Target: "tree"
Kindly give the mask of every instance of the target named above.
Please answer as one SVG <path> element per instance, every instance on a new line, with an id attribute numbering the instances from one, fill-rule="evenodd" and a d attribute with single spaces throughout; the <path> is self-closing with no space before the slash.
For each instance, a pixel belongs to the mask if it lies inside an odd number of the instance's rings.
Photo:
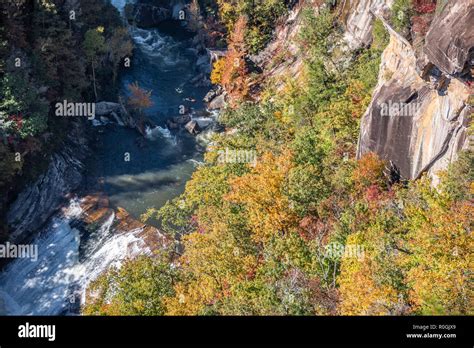
<path id="1" fill-rule="evenodd" d="M 141 113 L 145 109 L 150 107 L 154 104 L 151 98 L 152 90 L 148 91 L 144 89 L 140 88 L 137 82 L 127 85 L 131 93 L 128 99 L 128 104 L 133 108 L 137 110 Z"/>
<path id="2" fill-rule="evenodd" d="M 0 120 L 3 124 L 2 128 L 10 134 L 14 136 L 18 136 L 23 139 L 29 136 L 35 136 L 43 132 L 47 129 L 47 103 L 39 97 L 37 89 L 29 79 L 26 73 L 18 72 L 12 74 L 8 73 L 4 75 L 0 83 L 2 98 L 0 101 Z M 21 122 L 10 122 L 14 119 L 21 120 Z"/>
<path id="3" fill-rule="evenodd" d="M 107 51 L 109 56 L 109 60 L 111 61 L 113 69 L 113 82 L 115 83 L 117 76 L 119 65 L 123 58 L 131 56 L 133 49 L 133 44 L 129 36 L 128 32 L 126 28 L 117 28 L 113 33 L 111 38 L 107 40 Z"/>
<path id="4" fill-rule="evenodd" d="M 249 223 L 253 231 L 253 239 L 257 242 L 263 243 L 269 240 L 273 235 L 289 233 L 290 229 L 296 225 L 296 217 L 291 208 L 289 199 L 284 195 L 283 186 L 289 170 L 291 166 L 291 155 L 288 151 L 277 157 L 270 153 L 265 154 L 258 160 L 254 169 L 248 174 L 236 178 L 231 181 L 232 191 L 226 196 L 226 200 L 238 204 L 242 204 L 248 214 Z"/>
<path id="5" fill-rule="evenodd" d="M 247 74 L 247 65 L 245 59 L 247 52 L 245 42 L 245 35 L 247 28 L 247 21 L 245 17 L 240 17 L 237 21 L 229 40 L 229 48 L 225 58 L 225 62 L 222 74 L 221 82 L 231 98 L 231 105 L 235 105 L 237 101 L 246 98 L 248 93 Z"/>
<path id="6" fill-rule="evenodd" d="M 133 260 L 128 260 L 119 268 L 112 268 L 91 283 L 87 290 L 87 294 L 86 303 L 81 312 L 86 315 L 139 315 L 143 316 L 154 315 L 163 315 L 165 311 L 163 300 L 166 296 L 172 296 L 174 293 L 173 286 L 177 279 L 177 273 L 170 264 L 168 260 L 161 255 L 156 258 L 145 256 L 141 256 Z"/>
<path id="7" fill-rule="evenodd" d="M 408 231 L 403 248 L 410 252 L 403 255 L 401 262 L 406 268 L 406 282 L 410 289 L 410 297 L 415 311 L 420 314 L 429 315 L 468 315 L 473 313 L 472 306 L 470 276 L 472 265 L 472 250 L 474 246 L 474 241 L 472 235 L 472 218 L 474 211 L 471 200 L 472 196 L 472 153 L 467 152 L 461 155 L 459 160 L 451 165 L 447 172 L 441 174 L 440 192 L 431 186 L 428 177 L 413 183 L 406 195 L 405 211 Z M 458 183 L 453 183 L 453 178 Z"/>
<path id="8" fill-rule="evenodd" d="M 98 98 L 97 93 L 96 80 L 95 69 L 96 71 L 96 66 L 99 62 L 100 58 L 102 54 L 105 50 L 105 41 L 103 35 L 104 27 L 98 27 L 95 29 L 89 29 L 85 34 L 83 48 L 87 58 L 91 64 L 94 90 L 95 100 L 99 99 Z"/>
<path id="9" fill-rule="evenodd" d="M 225 66 L 225 60 L 224 58 L 220 58 L 215 62 L 213 63 L 213 67 L 210 78 L 212 83 L 215 84 L 220 84 L 222 81 L 222 76 Z"/>
<path id="10" fill-rule="evenodd" d="M 15 154 L 11 151 L 9 147 L 3 143 L 0 138 L 0 189 L 3 189 L 6 185 L 10 183 L 13 177 L 21 170 L 23 163 L 22 161 L 15 161 Z"/>
<path id="11" fill-rule="evenodd" d="M 88 85 L 85 75 L 85 60 L 77 58 L 83 53 L 78 50 L 76 41 L 72 31 L 63 19 L 54 5 L 46 2 L 35 2 L 36 7 L 33 18 L 34 55 L 35 69 L 38 73 L 40 79 L 50 87 L 55 90 L 56 94 L 62 94 L 69 98 L 77 98 Z"/>

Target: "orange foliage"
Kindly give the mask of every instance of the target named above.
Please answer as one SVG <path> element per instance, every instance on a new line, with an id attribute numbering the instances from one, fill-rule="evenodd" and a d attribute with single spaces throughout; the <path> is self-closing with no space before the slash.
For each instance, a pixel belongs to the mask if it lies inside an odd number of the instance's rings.
<path id="1" fill-rule="evenodd" d="M 258 242 L 264 242 L 274 234 L 287 232 L 292 227 L 297 226 L 298 220 L 296 216 L 291 212 L 289 199 L 283 194 L 283 186 L 288 175 L 291 165 L 291 154 L 287 152 L 277 157 L 270 153 L 264 154 L 251 173 L 234 179 L 231 183 L 232 187 L 232 192 L 225 197 L 226 200 L 236 203 L 243 204 L 247 209 L 249 216 L 249 220 L 254 232 L 253 239 Z"/>
<path id="2" fill-rule="evenodd" d="M 364 192 L 368 188 L 375 185 L 381 187 L 383 187 L 385 183 L 385 179 L 383 173 L 385 166 L 384 161 L 380 160 L 376 154 L 372 153 L 366 153 L 357 163 L 357 167 L 354 169 L 352 177 L 357 192 Z M 373 187 L 371 190 L 373 191 Z"/>
<path id="3" fill-rule="evenodd" d="M 237 100 L 244 98 L 248 95 L 247 72 L 247 68 L 245 60 L 246 53 L 245 40 L 245 34 L 247 26 L 247 21 L 244 17 L 240 17 L 234 26 L 234 30 L 230 37 L 229 45 L 229 49 L 226 56 L 221 81 L 222 85 L 226 90 L 230 98 L 230 105 L 235 106 Z"/>
<path id="4" fill-rule="evenodd" d="M 132 107 L 136 109 L 143 109 L 151 107 L 154 103 L 151 99 L 152 90 L 148 91 L 139 87 L 137 82 L 134 83 L 130 84 L 129 83 L 128 88 L 131 92 L 131 94 L 128 100 L 128 104 Z"/>

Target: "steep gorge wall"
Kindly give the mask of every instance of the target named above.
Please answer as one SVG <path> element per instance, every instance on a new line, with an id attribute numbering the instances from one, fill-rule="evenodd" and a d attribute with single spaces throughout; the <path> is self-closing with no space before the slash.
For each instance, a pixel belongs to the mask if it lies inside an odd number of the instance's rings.
<path id="1" fill-rule="evenodd" d="M 383 53 L 378 82 L 370 105 L 362 118 L 358 151 L 358 157 L 368 152 L 374 152 L 394 165 L 405 179 L 415 179 L 425 172 L 432 173 L 436 184 L 436 172 L 444 168 L 457 157 L 457 153 L 469 146 L 468 128 L 473 106 L 468 104 L 472 90 L 466 78 L 466 71 L 472 68 L 474 41 L 473 37 L 474 5 L 471 0 L 449 1 L 436 15 L 426 36 L 423 48 L 415 50 L 410 43 L 387 23 L 394 0 L 346 0 L 336 9 L 338 17 L 345 26 L 343 37 L 348 50 L 354 50 L 371 45 L 374 20 L 378 18 L 382 20 L 390 34 L 390 43 Z M 298 77 L 302 73 L 303 64 L 297 41 L 302 25 L 302 8 L 307 5 L 318 9 L 315 1 L 308 0 L 299 2 L 276 28 L 274 40 L 254 60 L 264 71 L 263 78 L 276 80 L 277 86 L 284 87 L 284 76 Z M 416 112 L 408 116 L 381 116 L 382 107 L 391 103 L 406 103 L 406 111 L 415 108 Z"/>
<path id="2" fill-rule="evenodd" d="M 425 172 L 429 173 L 436 179 L 435 173 L 444 168 L 455 159 L 458 152 L 469 147 L 468 126 L 472 108 L 468 100 L 472 92 L 468 78 L 470 72 L 466 70 L 472 57 L 472 49 L 474 45 L 472 25 L 474 21 L 474 6 L 471 0 L 450 1 L 433 21 L 425 41 L 425 45 L 420 53 L 416 54 L 412 46 L 386 24 L 390 34 L 390 42 L 383 54 L 378 83 L 373 95 L 372 101 L 361 122 L 361 130 L 358 151 L 358 156 L 371 151 L 388 160 L 399 169 L 402 176 L 407 179 L 415 179 Z M 387 106 L 396 104 L 400 106 L 393 112 L 387 112 Z"/>

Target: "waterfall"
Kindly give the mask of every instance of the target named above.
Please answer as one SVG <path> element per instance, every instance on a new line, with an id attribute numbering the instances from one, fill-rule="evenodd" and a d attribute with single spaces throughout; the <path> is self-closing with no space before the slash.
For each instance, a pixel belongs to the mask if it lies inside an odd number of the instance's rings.
<path id="1" fill-rule="evenodd" d="M 122 233 L 111 228 L 116 216 L 112 213 L 98 228 L 93 237 L 82 239 L 78 230 L 73 227 L 75 221 L 81 217 L 83 213 L 78 199 L 73 199 L 63 212 L 53 217 L 51 221 L 30 244 L 38 246 L 38 260 L 34 261 L 28 258 L 17 259 L 9 264 L 0 276 L 0 298 L 2 298 L 2 306 L 0 314 L 17 315 L 46 315 L 71 314 L 77 311 L 79 304 L 83 304 L 85 297 L 85 291 L 89 283 L 111 266 L 119 266 L 124 259 L 138 255 L 150 253 L 143 240 L 138 236 L 140 229 Z"/>
<path id="2" fill-rule="evenodd" d="M 115 229 L 117 218 L 112 212 L 97 226 L 89 226 L 86 232 L 80 223 L 86 216 L 82 208 L 83 202 L 80 198 L 74 198 L 59 212 L 52 217 L 42 228 L 35 232 L 36 237 L 30 243 L 38 247 L 38 260 L 18 258 L 10 262 L 0 274 L 0 315 L 74 315 L 79 313 L 79 306 L 84 303 L 87 285 L 111 266 L 119 266 L 125 259 L 152 252 L 141 237 L 141 229 L 122 231 Z M 95 167 L 105 182 L 104 188 L 111 205 L 123 207 L 134 216 L 142 215 L 144 207 L 160 207 L 183 191 L 184 185 L 194 170 L 194 160 L 200 159 L 195 140 L 188 137 L 181 137 L 178 145 L 177 138 L 167 128 L 159 127 L 147 129 L 147 137 L 157 139 L 140 148 L 126 129 L 121 128 L 103 135 L 104 145 L 97 151 L 106 151 L 106 155 L 98 157 L 100 164 Z M 154 29 L 148 30 L 128 27 L 138 51 L 134 56 L 133 68 L 122 75 L 123 93 L 127 92 L 126 85 L 137 80 L 144 88 L 152 90 L 156 109 L 150 110 L 150 114 L 164 113 L 169 109 L 177 110 L 187 96 L 200 101 L 207 91 L 197 89 L 189 85 L 189 80 L 193 76 L 192 65 L 196 58 L 187 53 L 187 47 L 179 40 Z M 111 0 L 112 4 L 122 13 L 129 0 Z M 126 151 L 131 151 L 132 162 L 118 161 Z M 155 123 L 162 121 L 156 116 Z M 91 169 L 91 175 L 96 175 L 95 171 Z"/>

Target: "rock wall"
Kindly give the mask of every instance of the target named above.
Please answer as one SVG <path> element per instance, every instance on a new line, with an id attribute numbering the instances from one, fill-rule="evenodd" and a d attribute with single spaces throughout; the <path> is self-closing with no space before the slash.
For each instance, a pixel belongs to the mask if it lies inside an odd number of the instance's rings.
<path id="1" fill-rule="evenodd" d="M 347 0 L 336 9 L 338 17 L 345 26 L 343 37 L 349 52 L 371 44 L 373 24 L 378 17 L 383 22 L 390 34 L 390 42 L 383 54 L 378 83 L 374 91 L 371 104 L 362 119 L 358 149 L 358 157 L 368 152 L 375 152 L 382 158 L 392 163 L 404 179 L 415 179 L 425 172 L 429 173 L 437 184 L 436 173 L 456 159 L 458 152 L 469 147 L 468 127 L 472 108 L 468 101 L 471 94 L 474 42 L 472 24 L 474 20 L 474 3 L 470 0 L 451 0 L 437 13 L 424 40 L 424 46 L 415 50 L 405 38 L 390 27 L 386 20 L 391 16 L 390 10 L 394 0 Z M 306 0 L 298 3 L 276 28 L 274 40 L 257 56 L 251 59 L 263 69 L 262 80 L 273 79 L 283 86 L 285 76 L 297 77 L 301 74 L 303 65 L 297 42 L 297 38 L 301 30 L 302 10 L 304 6 L 311 6 L 318 12 L 317 2 Z M 395 115 L 385 115 L 389 105 L 404 106 L 399 110 L 392 110 Z"/>
<path id="2" fill-rule="evenodd" d="M 62 150 L 52 155 L 48 170 L 38 178 L 35 182 L 29 185 L 20 193 L 15 201 L 11 204 L 7 213 L 7 221 L 9 228 L 8 234 L 10 242 L 15 243 L 21 243 L 33 237 L 34 233 L 56 212 L 65 201 L 68 194 L 79 186 L 82 180 L 83 161 L 87 154 L 88 150 L 83 132 L 83 127 L 77 123 L 72 123 L 70 134 L 68 140 Z"/>
<path id="3" fill-rule="evenodd" d="M 187 1 L 183 0 L 139 0 L 134 3 L 131 3 L 126 9 L 126 17 L 129 22 L 134 24 L 139 27 L 144 29 L 157 27 L 163 22 L 169 20 L 179 20 L 180 18 L 179 12 L 185 9 Z"/>
<path id="4" fill-rule="evenodd" d="M 467 100 L 472 92 L 468 75 L 463 75 L 469 68 L 474 42 L 471 28 L 467 19 L 473 16 L 474 6 L 471 0 L 451 1 L 434 20 L 426 38 L 426 43 L 421 54 L 417 57 L 411 45 L 397 34 L 385 23 L 391 35 L 390 43 L 383 54 L 378 84 L 374 92 L 371 104 L 362 119 L 358 151 L 358 157 L 368 152 L 374 152 L 384 159 L 391 161 L 400 171 L 403 178 L 414 179 L 427 172 L 437 181 L 436 172 L 444 168 L 455 159 L 458 152 L 469 147 L 468 127 L 473 108 Z"/>
<path id="5" fill-rule="evenodd" d="M 364 46 L 368 46 L 372 40 L 372 31 L 374 19 L 374 13 L 379 15 L 385 17 L 393 3 L 393 0 L 351 0 L 345 2 L 340 18 L 346 24 L 346 30 L 344 34 L 344 37 L 350 49 L 357 49 Z"/>

